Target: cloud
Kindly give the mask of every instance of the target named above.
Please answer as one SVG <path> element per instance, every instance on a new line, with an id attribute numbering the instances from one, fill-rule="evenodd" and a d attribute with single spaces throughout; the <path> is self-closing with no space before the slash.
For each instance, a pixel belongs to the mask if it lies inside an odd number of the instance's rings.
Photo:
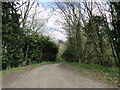
<path id="1" fill-rule="evenodd" d="M 45 7 L 39 2 L 40 3 L 35 2 L 34 3 L 30 11 L 29 12 L 26 25 L 28 26 L 26 27 L 30 27 L 31 26 L 34 15 L 35 15 L 35 17 L 33 25 L 31 29 L 36 30 L 38 28 L 40 28 L 39 32 L 40 31 L 42 31 L 40 27 L 41 25 L 42 24 L 43 24 L 48 17 L 51 16 L 51 19 L 50 17 L 48 21 L 47 21 L 42 29 L 44 28 L 44 30 L 43 34 L 44 34 L 51 37 L 52 38 L 56 40 L 60 39 L 61 40 L 65 41 L 66 39 L 66 37 L 64 29 L 62 28 L 62 24 L 59 22 L 63 22 L 62 16 L 59 14 L 60 11 L 61 10 L 56 8 L 53 12 L 51 9 L 52 8 L 46 8 L 46 6 Z M 22 13 L 24 13 L 26 8 L 25 7 L 25 5 L 22 6 L 24 7 L 21 7 Z M 33 2 L 31 2 L 30 4 L 31 6 Z M 23 0 L 24 3 L 26 1 L 24 0 Z M 24 14 L 21 16 L 24 17 Z M 23 8 L 24 8 L 23 11 L 22 8 Z M 46 4 L 45 4 L 44 5 L 48 5 Z M 21 3 L 22 4 L 22 0 Z"/>
<path id="2" fill-rule="evenodd" d="M 48 35 L 53 38 L 57 40 L 60 39 L 58 40 L 63 40 L 63 41 L 67 40 L 65 30 L 61 27 L 63 27 L 62 24 L 64 22 L 62 18 L 62 17 L 59 12 L 60 12 L 60 9 L 56 9 L 53 13 L 53 15 L 52 16 L 46 24 L 46 32 L 50 32 L 49 33 Z"/>
<path id="3" fill-rule="evenodd" d="M 59 13 L 60 9 L 56 9 L 56 11 L 54 11 L 52 16 L 49 20 L 47 24 L 48 27 L 56 28 L 61 29 L 62 27 L 61 23 L 59 22 L 63 22 L 62 17 Z"/>

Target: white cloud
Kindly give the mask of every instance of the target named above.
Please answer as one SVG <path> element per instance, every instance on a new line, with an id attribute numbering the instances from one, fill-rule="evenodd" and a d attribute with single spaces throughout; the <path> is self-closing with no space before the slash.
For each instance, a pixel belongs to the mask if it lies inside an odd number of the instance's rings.
<path id="1" fill-rule="evenodd" d="M 44 34 L 51 37 L 52 39 L 57 40 L 61 40 L 66 41 L 67 40 L 66 35 L 65 35 L 59 31 L 61 31 L 62 30 L 58 31 L 52 30 L 54 31 L 48 31 L 44 32 Z"/>
<path id="2" fill-rule="evenodd" d="M 64 22 L 61 15 L 59 14 L 60 10 L 61 9 L 56 9 L 56 11 L 54 11 L 52 16 L 46 24 L 46 28 L 47 26 L 49 29 L 48 31 L 48 29 L 45 31 L 50 33 L 48 35 L 53 38 L 59 40 L 57 39 L 65 41 L 66 39 L 66 35 L 65 31 L 62 27 L 62 24 L 60 24 Z"/>
<path id="3" fill-rule="evenodd" d="M 60 9 L 56 9 L 53 13 L 50 8 L 47 8 L 43 7 L 39 2 L 39 4 L 38 6 L 36 1 L 29 12 L 26 25 L 29 27 L 31 25 L 34 14 L 35 16 L 35 19 L 32 30 L 34 28 L 35 30 L 41 26 L 41 22 L 42 23 L 51 15 L 52 15 L 50 19 L 49 18 L 48 22 L 45 23 L 44 28 L 45 30 L 43 34 L 50 36 L 50 37 L 55 39 L 57 40 L 59 39 L 64 41 L 66 40 L 66 36 L 65 33 L 63 34 L 64 31 L 65 32 L 63 28 L 62 30 L 62 24 L 59 22 L 63 22 L 62 17 L 59 13 L 60 11 Z M 25 6 L 24 4 L 21 8 L 22 12 L 23 13 L 25 12 Z M 23 16 L 21 17 L 24 17 L 24 14 L 21 15 Z M 24 0 L 23 0 L 24 3 L 26 1 Z M 35 10 L 36 10 L 36 14 L 35 15 Z M 30 4 L 31 5 L 33 2 L 30 3 Z M 22 4 L 22 0 L 21 3 Z M 37 4 L 37 8 L 36 6 Z"/>
<path id="4" fill-rule="evenodd" d="M 60 10 L 58 9 L 55 10 L 57 11 L 54 11 L 52 16 L 49 20 L 47 24 L 48 27 L 56 28 L 61 29 L 62 27 L 61 23 L 58 22 L 63 22 L 62 17 L 59 13 Z"/>

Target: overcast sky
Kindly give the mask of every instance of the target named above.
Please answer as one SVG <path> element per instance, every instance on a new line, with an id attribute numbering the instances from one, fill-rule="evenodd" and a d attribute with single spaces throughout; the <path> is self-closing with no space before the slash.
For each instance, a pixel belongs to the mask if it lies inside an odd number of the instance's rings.
<path id="1" fill-rule="evenodd" d="M 60 12 L 62 11 L 58 8 L 57 8 L 56 4 L 52 1 L 48 2 L 50 3 L 43 1 L 44 2 L 40 1 L 39 2 L 38 1 L 39 5 L 36 9 L 36 19 L 39 19 L 35 22 L 39 24 L 34 24 L 37 26 L 35 27 L 40 27 L 40 23 L 42 23 L 49 17 L 50 17 L 49 19 L 45 24 L 43 28 L 42 28 L 45 35 L 49 35 L 52 39 L 59 40 L 67 41 L 65 40 L 67 40 L 66 36 L 65 31 L 62 27 L 62 23 L 61 25 L 60 22 L 64 22 L 62 18 L 62 17 L 59 12 Z M 30 18 L 29 16 L 28 20 L 31 20 L 31 17 L 32 19 L 34 12 L 35 14 L 35 7 L 37 3 L 36 1 L 34 4 L 34 7 L 30 10 L 29 14 Z M 98 9 L 95 5 L 94 8 L 93 13 L 94 15 L 98 15 L 100 14 Z M 108 18 L 109 18 L 109 13 L 107 12 L 105 12 Z M 87 14 L 82 11 L 82 13 L 86 14 L 83 16 L 87 16 Z M 106 8 L 108 7 L 107 5 Z M 28 21 L 30 22 L 32 21 Z"/>
<path id="2" fill-rule="evenodd" d="M 49 17 L 50 17 L 46 23 L 45 24 L 43 28 L 44 33 L 45 35 L 49 35 L 52 39 L 59 40 L 67 41 L 65 40 L 67 40 L 66 35 L 64 29 L 62 29 L 62 25 L 58 22 L 63 22 L 62 18 L 60 17 L 63 17 L 59 14 L 60 10 L 61 9 L 58 9 L 54 2 L 49 3 L 45 2 L 39 2 L 39 5 L 36 10 L 37 11 L 36 14 L 36 19 L 40 19 L 36 22 L 38 22 L 38 25 L 37 27 L 41 26 L 39 24 L 39 23 L 43 22 L 42 23 Z M 28 19 L 31 20 L 29 19 L 33 17 L 32 13 L 33 15 L 35 12 L 35 8 L 33 7 L 29 13 L 29 16 L 32 16 Z M 35 4 L 34 5 L 35 7 Z"/>

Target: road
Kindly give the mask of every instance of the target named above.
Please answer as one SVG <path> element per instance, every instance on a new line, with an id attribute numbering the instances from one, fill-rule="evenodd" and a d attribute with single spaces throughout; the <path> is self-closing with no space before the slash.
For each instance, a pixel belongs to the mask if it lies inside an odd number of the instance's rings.
<path id="1" fill-rule="evenodd" d="M 104 84 L 98 81 L 96 81 L 80 74 L 81 73 L 77 73 L 72 70 L 66 68 L 62 66 L 62 63 L 59 63 L 55 64 L 50 64 L 37 67 L 33 69 L 20 74 L 14 74 L 11 76 L 8 75 L 6 78 L 3 74 L 3 88 L 108 88 L 111 87 L 106 84 Z"/>

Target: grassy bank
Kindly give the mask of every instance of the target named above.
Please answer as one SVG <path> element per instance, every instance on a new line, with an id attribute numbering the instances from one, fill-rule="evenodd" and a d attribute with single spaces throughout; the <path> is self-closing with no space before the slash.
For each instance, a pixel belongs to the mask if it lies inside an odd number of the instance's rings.
<path id="1" fill-rule="evenodd" d="M 11 68 L 6 70 L 2 70 L 0 73 L 4 74 L 9 73 L 21 71 L 25 69 L 28 69 L 36 67 L 41 65 L 53 63 L 51 62 L 42 62 L 38 64 L 33 64 L 25 66 L 18 67 L 14 68 Z"/>
<path id="2" fill-rule="evenodd" d="M 72 66 L 73 69 L 74 67 L 74 69 L 79 71 L 83 74 L 87 76 L 90 76 L 92 78 L 93 76 L 94 79 L 98 79 L 105 82 L 115 85 L 118 85 L 118 71 L 119 69 L 118 68 L 114 68 L 102 66 L 98 65 L 90 64 L 77 63 L 74 62 L 70 63 L 65 63 L 68 65 Z"/>

